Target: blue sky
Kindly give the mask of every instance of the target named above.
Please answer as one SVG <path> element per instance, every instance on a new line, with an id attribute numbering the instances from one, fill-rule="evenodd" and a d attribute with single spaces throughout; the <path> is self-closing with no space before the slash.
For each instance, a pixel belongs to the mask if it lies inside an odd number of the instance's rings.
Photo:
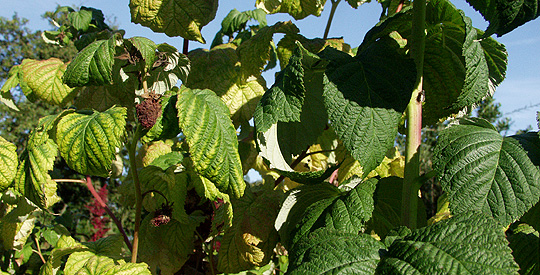
<path id="1" fill-rule="evenodd" d="M 540 36 L 540 19 L 537 19 L 496 40 L 506 45 L 509 55 L 509 61 L 506 80 L 499 86 L 495 94 L 495 99 L 502 104 L 502 111 L 513 119 L 513 123 L 510 133 L 525 128 L 530 125 L 537 131 L 536 116 L 536 111 L 540 111 Z M 181 49 L 182 38 L 170 38 L 163 34 L 153 33 L 150 29 L 131 23 L 128 0 L 70 0 L 66 1 L 42 0 L 1 0 L 0 16 L 10 18 L 15 12 L 21 17 L 30 19 L 28 27 L 35 30 L 49 29 L 49 25 L 40 15 L 47 11 L 54 10 L 57 4 L 62 5 L 88 6 L 101 9 L 109 19 L 116 22 L 120 28 L 126 30 L 126 37 L 139 36 L 147 37 L 158 43 L 166 42 Z M 374 2 L 365 4 L 354 10 L 344 0 L 338 7 L 330 33 L 329 37 L 342 37 L 353 47 L 359 46 L 365 33 L 377 23 L 381 10 L 380 4 Z M 221 0 L 216 19 L 202 29 L 202 33 L 208 44 L 205 45 L 190 41 L 190 49 L 199 48 L 208 48 L 215 34 L 220 28 L 221 19 L 234 7 L 240 11 L 254 9 L 255 0 Z M 328 1 L 321 17 L 310 16 L 305 19 L 297 21 L 285 14 L 268 15 L 268 23 L 272 24 L 278 21 L 292 20 L 300 29 L 303 35 L 309 38 L 322 37 L 330 9 L 330 1 Z M 453 3 L 472 19 L 475 27 L 485 29 L 488 25 L 479 14 L 469 7 L 465 0 L 454 0 Z M 532 105 L 536 107 L 515 111 Z"/>

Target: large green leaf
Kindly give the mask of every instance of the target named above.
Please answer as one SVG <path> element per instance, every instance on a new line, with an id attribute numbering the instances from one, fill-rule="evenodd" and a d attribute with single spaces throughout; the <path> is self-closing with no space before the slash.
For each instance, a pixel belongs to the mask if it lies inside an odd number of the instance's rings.
<path id="1" fill-rule="evenodd" d="M 58 153 L 58 147 L 54 141 L 49 136 L 49 131 L 53 128 L 58 116 L 52 115 L 40 119 L 37 128 L 33 130 L 28 141 L 27 147 L 20 157 L 20 161 L 15 180 L 15 187 L 18 192 L 23 195 L 39 207 L 44 209 L 48 208 L 58 201 L 59 197 L 56 194 L 56 184 L 51 178 L 48 172 L 53 169 L 55 159 Z"/>
<path id="2" fill-rule="evenodd" d="M 517 274 L 518 267 L 513 258 L 503 231 L 500 225 L 488 216 L 475 212 L 468 212 L 423 228 L 415 230 L 401 238 L 394 240 L 383 255 L 377 269 L 377 274 L 495 274 Z"/>
<path id="3" fill-rule="evenodd" d="M 12 183 L 15 177 L 17 169 L 18 164 L 17 151 L 16 153 L 17 148 L 15 145 L 7 141 L 2 137 L 0 135 L 0 193 L 4 192 Z"/>
<path id="4" fill-rule="evenodd" d="M 297 21 L 311 15 L 320 16 L 323 10 L 326 0 L 285 0 L 281 1 L 275 0 L 257 0 L 256 6 L 270 13 L 287 13 L 294 17 Z"/>
<path id="5" fill-rule="evenodd" d="M 426 97 L 423 109 L 423 125 L 430 125 L 459 112 L 464 108 L 480 102 L 487 94 L 493 94 L 495 87 L 504 79 L 506 68 L 506 52 L 503 46 L 492 39 L 484 41 L 480 40 L 476 29 L 472 27 L 471 20 L 467 17 L 450 2 L 443 0 L 437 0 L 428 2 L 426 10 L 426 41 L 424 71 L 424 88 Z M 410 36 L 412 24 L 412 9 L 404 9 L 403 11 L 385 20 L 368 32 L 361 46 L 360 50 L 370 45 L 379 39 L 397 31 L 403 37 L 410 41 Z"/>
<path id="6" fill-rule="evenodd" d="M 145 143 L 155 140 L 161 140 L 170 139 L 176 137 L 180 132 L 178 118 L 176 108 L 177 100 L 177 96 L 168 96 L 161 98 L 162 114 L 157 120 L 153 127 L 140 140 Z"/>
<path id="7" fill-rule="evenodd" d="M 99 40 L 92 43 L 79 52 L 68 66 L 63 76 L 63 82 L 72 87 L 79 87 L 81 86 L 111 84 L 113 83 L 113 72 L 114 58 L 119 37 L 118 33 L 107 40 Z"/>
<path id="8" fill-rule="evenodd" d="M 202 175 L 216 184 L 220 191 L 225 192 L 237 198 L 242 196 L 245 188 L 245 183 L 243 179 L 242 167 L 238 151 L 238 142 L 235 129 L 229 117 L 229 110 L 225 104 L 210 90 L 192 90 L 183 86 L 179 91 L 177 104 L 179 124 L 190 148 L 190 153 L 193 160 L 195 169 Z"/>
<path id="9" fill-rule="evenodd" d="M 359 161 L 366 174 L 377 167 L 383 159 L 385 154 L 393 145 L 402 113 L 409 102 L 416 78 L 416 72 L 414 62 L 400 53 L 395 41 L 389 38 L 383 38 L 372 44 L 361 52 L 354 58 L 345 53 L 327 48 L 322 52 L 323 57 L 331 60 L 323 80 L 324 90 L 323 96 L 330 121 L 338 136 L 354 158 Z"/>
<path id="10" fill-rule="evenodd" d="M 218 0 L 159 0 L 155 1 L 145 0 L 131 0 L 129 5 L 131 12 L 131 19 L 133 23 L 138 23 L 151 29 L 156 32 L 160 32 L 172 37 L 176 36 L 180 36 L 187 39 L 206 43 L 200 32 L 201 28 L 213 20 L 217 12 L 218 4 Z"/>
<path id="11" fill-rule="evenodd" d="M 123 136 L 125 133 L 125 125 L 126 109 L 122 107 L 113 107 L 103 112 L 89 111 L 80 111 L 68 114 L 62 117 L 59 121 L 57 125 L 56 137 L 61 155 L 69 166 L 76 171 L 84 175 L 92 175 L 104 177 L 108 177 L 112 168 L 112 163 L 115 158 L 115 154 L 122 144 Z"/>
<path id="12" fill-rule="evenodd" d="M 11 67 L 8 73 L 8 77 L 4 82 L 1 88 L 0 89 L 0 101 L 10 108 L 14 110 L 19 111 L 18 107 L 15 104 L 11 94 L 10 91 L 14 88 L 18 86 L 21 80 L 20 77 L 20 67 L 21 66 L 18 65 Z"/>
<path id="13" fill-rule="evenodd" d="M 63 252 L 59 251 L 62 255 L 68 252 L 71 253 L 65 264 L 64 275 L 81 274 L 77 272 L 88 272 L 88 267 L 96 264 L 96 260 L 99 259 L 106 261 L 108 263 L 102 266 L 104 274 L 111 274 L 104 272 L 113 268 L 117 265 L 122 265 L 123 261 L 121 256 L 122 248 L 124 245 L 122 236 L 118 235 L 112 235 L 98 240 L 94 242 L 88 242 L 81 244 L 76 243 L 72 238 L 64 238 L 63 243 L 57 245 L 57 247 L 67 251 Z M 95 274 L 93 273 L 81 273 L 84 274 Z"/>
<path id="14" fill-rule="evenodd" d="M 87 86 L 80 88 L 80 92 L 75 100 L 74 105 L 80 109 L 90 109 L 102 112 L 114 106 L 120 106 L 124 107 L 128 110 L 133 110 L 135 105 L 135 94 L 133 93 L 134 86 L 129 86 L 133 88 L 132 90 L 122 85 L 109 85 L 105 86 Z M 133 119 L 133 115 L 130 115 L 130 119 Z M 129 115 L 131 112 L 127 112 Z"/>
<path id="15" fill-rule="evenodd" d="M 233 216 L 232 226 L 225 230 L 220 249 L 218 265 L 218 269 L 223 272 L 231 273 L 235 273 L 258 266 L 264 266 L 269 262 L 272 256 L 272 252 L 277 242 L 278 236 L 276 231 L 272 225 L 279 211 L 279 205 L 282 195 L 281 191 L 267 191 L 257 196 L 247 189 L 243 197 L 237 200 L 232 200 L 234 218 Z"/>
<path id="16" fill-rule="evenodd" d="M 509 234 L 508 239 L 510 243 L 510 248 L 512 249 L 514 257 L 520 268 L 520 274 L 525 275 L 531 275 L 540 273 L 540 242 L 539 233 L 530 226 L 526 224 L 520 224 Z"/>
<path id="17" fill-rule="evenodd" d="M 23 89 L 23 91 L 28 98 L 33 101 L 40 99 L 46 102 L 62 106 L 67 104 L 76 94 L 77 91 L 62 83 L 62 77 L 66 70 L 67 65 L 63 63 L 60 59 L 54 58 L 45 60 L 40 61 L 36 60 L 28 59 L 23 60 L 20 73 L 22 74 L 22 79 L 29 89 Z"/>
<path id="18" fill-rule="evenodd" d="M 290 260 L 287 274 L 295 275 L 308 274 L 374 274 L 381 256 L 380 253 L 384 248 L 383 244 L 367 234 L 359 234 L 339 231 L 327 228 L 321 228 L 308 235 L 301 239 L 290 253 Z"/>
<path id="19" fill-rule="evenodd" d="M 94 255 L 86 259 L 83 266 L 75 272 L 72 270 L 66 270 L 64 274 L 89 275 L 104 275 L 127 274 L 135 274 L 150 275 L 152 274 L 148 268 L 147 263 L 126 263 L 123 261 L 116 261 L 110 258 L 103 256 Z"/>
<path id="20" fill-rule="evenodd" d="M 495 33 L 499 36 L 501 36 L 511 31 L 527 22 L 535 19 L 540 16 L 540 0 L 534 0 L 506 1 L 504 0 L 467 0 L 467 2 L 483 15 L 486 20 L 490 22 L 485 34 L 485 36 L 489 36 Z"/>
<path id="21" fill-rule="evenodd" d="M 266 132 L 271 126 L 279 121 L 286 122 L 294 121 L 299 122 L 305 96 L 304 75 L 304 69 L 302 66 L 302 50 L 299 46 L 296 50 L 287 66 L 276 78 L 276 82 L 262 97 L 258 104 L 254 114 L 254 121 L 258 132 Z"/>
<path id="22" fill-rule="evenodd" d="M 17 196 L 12 191 L 8 191 L 3 193 L 0 199 L 3 203 L 4 212 L 2 217 L 0 219 L 0 244 L 4 249 L 8 250 L 12 249 L 21 250 L 31 235 L 34 228 L 34 225 L 36 218 L 33 213 L 36 208 L 25 197 Z"/>
<path id="23" fill-rule="evenodd" d="M 540 173 L 528 153 L 533 157 L 538 157 L 538 152 L 531 151 L 527 152 L 527 148 L 540 146 L 540 141 L 537 137 L 525 139 L 519 136 L 511 137 L 502 137 L 489 122 L 479 119 L 471 119 L 469 120 L 461 120 L 460 125 L 455 125 L 441 132 L 435 149 L 433 162 L 434 168 L 439 174 L 443 190 L 447 193 L 451 211 L 457 213 L 473 210 L 482 211 L 491 215 L 504 226 L 516 220 L 537 203 L 540 197 Z"/>
<path id="24" fill-rule="evenodd" d="M 267 23 L 266 18 L 266 13 L 263 9 L 258 9 L 241 12 L 233 8 L 229 13 L 223 20 L 221 24 L 222 28 L 221 29 L 222 33 L 229 36 L 232 36 L 234 32 L 241 30 L 245 27 L 247 22 L 251 19 L 257 20 L 259 22 L 259 26 L 262 27 L 266 26 Z"/>
<path id="25" fill-rule="evenodd" d="M 190 61 L 187 56 L 177 51 L 177 49 L 167 44 L 161 44 L 157 46 L 157 51 L 158 49 L 156 60 L 151 64 L 146 64 L 151 66 L 151 69 L 147 78 L 148 86 L 155 94 L 163 95 L 167 92 L 172 90 L 177 84 L 180 79 L 185 84 L 190 71 Z M 137 90 L 138 95 L 145 93 L 143 89 Z"/>
<path id="26" fill-rule="evenodd" d="M 196 228 L 199 224 L 197 221 L 193 220 L 187 223 L 182 223 L 174 219 L 167 223 L 158 227 L 153 226 L 150 222 L 152 215 L 149 215 L 141 222 L 140 237 L 141 235 L 139 256 L 141 261 L 143 261 L 149 265 L 151 270 L 156 274 L 158 267 L 163 274 L 173 274 L 179 270 L 184 264 L 188 260 L 189 256 L 193 251 L 195 237 L 194 233 Z"/>
<path id="27" fill-rule="evenodd" d="M 284 234 L 292 234 L 290 246 L 294 246 L 302 238 L 319 228 L 323 227 L 356 234 L 363 231 L 365 223 L 370 219 L 374 207 L 373 200 L 373 195 L 377 181 L 376 179 L 371 179 L 365 182 L 361 182 L 360 178 L 354 178 L 344 184 L 356 184 L 355 188 L 348 192 L 344 192 L 338 196 L 328 198 L 317 201 L 307 207 L 300 217 L 296 217 L 292 216 L 287 218 L 290 232 L 284 232 Z M 290 219 L 296 219 L 296 221 L 290 221 Z M 294 224 L 292 228 L 290 226 Z"/>
<path id="28" fill-rule="evenodd" d="M 151 40 L 147 38 L 143 37 L 133 37 L 126 40 L 132 46 L 140 53 L 145 65 L 145 69 L 148 70 L 152 68 L 156 59 L 156 55 L 157 45 Z"/>

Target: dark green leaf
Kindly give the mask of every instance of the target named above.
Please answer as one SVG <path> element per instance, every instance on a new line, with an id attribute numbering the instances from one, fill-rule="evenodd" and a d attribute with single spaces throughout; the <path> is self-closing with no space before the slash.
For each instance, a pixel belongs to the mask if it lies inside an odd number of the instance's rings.
<path id="1" fill-rule="evenodd" d="M 395 41 L 388 38 L 379 40 L 361 52 L 354 58 L 344 53 L 328 48 L 322 52 L 324 58 L 332 60 L 325 74 L 323 96 L 332 126 L 345 146 L 364 169 L 365 175 L 378 166 L 385 156 L 386 151 L 394 146 L 394 142 L 401 116 L 409 101 L 415 84 L 416 74 L 414 62 L 410 59 L 400 54 Z"/>
<path id="2" fill-rule="evenodd" d="M 145 67 L 147 71 L 152 68 L 156 59 L 156 53 L 157 47 L 155 43 L 151 40 L 147 38 L 143 37 L 133 37 L 129 39 L 128 40 L 137 50 L 141 55 L 145 63 Z"/>
<path id="3" fill-rule="evenodd" d="M 503 231 L 500 225 L 488 216 L 475 212 L 468 212 L 443 221 L 430 226 L 415 230 L 401 239 L 394 240 L 382 258 L 377 269 L 377 274 L 446 274 L 517 274 L 518 267 L 513 258 Z"/>
<path id="4" fill-rule="evenodd" d="M 509 224 L 516 220 L 537 203 L 540 197 L 540 172 L 534 163 L 535 159 L 530 157 L 528 153 L 533 157 L 538 158 L 536 152 L 525 150 L 525 146 L 531 148 L 540 146 L 540 139 L 524 139 L 520 136 L 512 137 L 502 137 L 487 121 L 479 119 L 461 120 L 461 125 L 455 125 L 441 132 L 435 149 L 433 162 L 434 168 L 439 174 L 443 190 L 447 193 L 451 211 L 455 214 L 472 210 L 481 211 L 489 214 L 504 225 Z"/>
<path id="5" fill-rule="evenodd" d="M 510 241 L 510 248 L 512 249 L 514 257 L 520 268 L 520 275 L 531 275 L 540 273 L 540 244 L 539 233 L 527 224 L 521 224 L 514 228 L 508 238 L 509 243 Z"/>
<path id="6" fill-rule="evenodd" d="M 162 111 L 162 115 L 159 117 L 154 125 L 146 134 L 141 140 L 145 143 L 152 141 L 170 139 L 176 137 L 180 132 L 178 119 L 176 107 L 177 101 L 177 97 L 176 95 L 168 97 L 161 98 Z"/>
<path id="7" fill-rule="evenodd" d="M 486 20 L 490 22 L 485 34 L 485 36 L 489 36 L 495 33 L 499 36 L 501 36 L 511 31 L 529 21 L 536 19 L 540 14 L 540 1 L 536 0 L 523 0 L 517 1 L 495 0 L 486 1 L 484 0 L 467 0 L 475 9 L 481 13 Z"/>
<path id="8" fill-rule="evenodd" d="M 333 166 L 325 170 L 323 170 L 312 172 L 302 172 L 292 171 L 294 172 L 286 171 L 282 171 L 278 170 L 277 172 L 281 175 L 287 177 L 293 181 L 303 184 L 318 184 L 322 182 L 326 179 L 329 178 L 334 171 L 340 167 L 336 166 Z"/>

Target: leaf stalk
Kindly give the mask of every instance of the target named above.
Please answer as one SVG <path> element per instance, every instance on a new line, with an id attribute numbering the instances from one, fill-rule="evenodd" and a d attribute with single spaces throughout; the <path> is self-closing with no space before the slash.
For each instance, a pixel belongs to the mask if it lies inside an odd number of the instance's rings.
<path id="1" fill-rule="evenodd" d="M 137 144 L 142 135 L 142 130 L 139 123 L 136 128 L 131 141 L 128 145 L 128 152 L 129 156 L 130 168 L 132 172 L 134 185 L 135 185 L 135 195 L 136 201 L 135 218 L 134 233 L 133 238 L 132 255 L 131 262 L 136 264 L 137 259 L 139 240 L 139 234 L 141 221 L 142 207 L 142 196 L 140 183 L 138 173 L 136 162 L 136 154 Z"/>
<path id="2" fill-rule="evenodd" d="M 330 13 L 325 30 L 323 37 L 323 39 L 327 39 L 331 25 L 332 22 L 337 8 L 341 0 L 331 0 L 331 4 L 332 4 Z"/>

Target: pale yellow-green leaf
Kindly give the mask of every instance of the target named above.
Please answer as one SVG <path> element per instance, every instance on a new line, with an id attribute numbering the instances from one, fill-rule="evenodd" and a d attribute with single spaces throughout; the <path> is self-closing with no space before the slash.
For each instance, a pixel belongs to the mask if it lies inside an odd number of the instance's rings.
<path id="1" fill-rule="evenodd" d="M 0 220 L 0 243 L 3 248 L 8 250 L 13 249 L 19 250 L 23 248 L 34 227 L 34 223 L 36 219 L 33 213 L 35 209 L 24 197 L 17 197 L 13 192 L 9 191 L 2 196 L 2 199 L 5 213 Z M 6 203 L 13 200 L 16 204 L 12 206 Z"/>
<path id="2" fill-rule="evenodd" d="M 105 238 L 100 239 L 94 242 L 87 242 L 80 245 L 74 243 L 74 240 L 67 239 L 62 242 L 60 248 L 64 249 L 74 248 L 65 265 L 64 272 L 65 275 L 82 274 L 95 274 L 93 273 L 78 273 L 85 270 L 86 266 L 94 264 L 95 259 L 99 257 L 108 258 L 107 262 L 111 262 L 115 264 L 122 264 L 123 262 L 121 253 L 123 245 L 123 238 L 119 235 L 112 235 Z M 114 266 L 111 266 L 103 271 L 107 271 Z M 110 273 L 102 273 L 106 275 Z M 82 250 L 84 251 L 77 251 Z"/>
<path id="3" fill-rule="evenodd" d="M 15 105 L 14 101 L 10 92 L 11 90 L 12 89 L 18 86 L 20 81 L 20 67 L 21 66 L 17 65 L 11 68 L 8 74 L 8 78 L 5 81 L 0 89 L 0 101 L 10 108 L 14 110 L 19 111 L 18 107 Z"/>
<path id="4" fill-rule="evenodd" d="M 205 43 L 205 41 L 200 32 L 201 28 L 213 20 L 216 14 L 218 6 L 218 0 L 131 0 L 129 5 L 131 12 L 131 21 L 140 24 L 149 28 L 156 32 L 160 32 L 172 37 L 177 36 Z"/>
<path id="5" fill-rule="evenodd" d="M 261 8 L 270 13 L 287 13 L 294 17 L 297 21 L 311 15 L 320 16 L 323 10 L 326 0 L 257 0 L 256 5 L 257 8 Z"/>
<path id="6" fill-rule="evenodd" d="M 235 83 L 225 94 L 221 95 L 221 98 L 229 108 L 230 112 L 231 112 L 233 121 L 239 123 L 245 121 L 249 121 L 252 117 L 255 109 L 260 99 L 266 90 L 266 83 L 262 76 L 248 78 L 244 84 L 239 84 Z"/>
<path id="7" fill-rule="evenodd" d="M 346 44 L 342 38 L 335 38 L 323 39 L 319 38 L 309 39 L 300 34 L 296 33 L 287 33 L 278 43 L 277 52 L 278 58 L 280 62 L 280 67 L 285 68 L 296 47 L 296 41 L 300 42 L 304 48 L 308 50 L 309 52 L 317 54 L 329 46 L 344 52 L 350 53 L 351 49 L 350 45 Z"/>
<path id="8" fill-rule="evenodd" d="M 67 65 L 57 58 L 51 58 L 51 59 L 39 61 L 38 60 L 26 59 L 21 63 L 21 72 L 23 80 L 29 88 L 29 90 L 23 89 L 23 91 L 27 97 L 32 101 L 39 99 L 52 104 L 63 106 L 67 104 L 76 94 L 76 90 L 66 85 L 62 82 L 62 77 L 66 69 Z"/>
<path id="9" fill-rule="evenodd" d="M 121 147 L 123 136 L 125 132 L 126 116 L 126 109 L 122 107 L 113 107 L 103 112 L 89 111 L 80 111 L 68 114 L 62 117 L 57 124 L 57 130 L 56 134 L 60 152 L 62 156 L 70 167 L 76 171 L 84 175 L 92 175 L 104 177 L 109 177 L 117 150 Z"/>
<path id="10" fill-rule="evenodd" d="M 153 161 L 160 156 L 166 154 L 170 152 L 172 152 L 171 144 L 168 144 L 163 141 L 158 141 L 150 143 L 144 152 L 144 154 L 142 157 L 142 162 L 144 167 L 148 166 Z"/>
<path id="11" fill-rule="evenodd" d="M 52 251 L 49 256 L 46 263 L 41 267 L 39 275 L 53 275 L 57 273 L 62 264 L 62 258 L 67 255 L 71 254 L 75 252 L 87 251 L 88 248 L 74 240 L 71 236 L 62 235 L 59 239 L 56 245 Z"/>
<path id="12" fill-rule="evenodd" d="M 271 190 L 257 196 L 248 189 L 242 198 L 232 201 L 234 214 L 233 219 L 232 226 L 225 231 L 221 244 L 218 263 L 218 269 L 223 272 L 230 273 L 234 273 L 250 269 L 254 267 L 266 265 L 270 260 L 274 248 L 278 238 L 277 232 L 273 225 L 278 213 L 281 199 L 283 194 L 279 189 L 275 191 Z"/>
<path id="13" fill-rule="evenodd" d="M 182 223 L 173 219 L 167 224 L 156 227 L 150 224 L 152 216 L 148 215 L 141 223 L 140 233 L 141 234 L 139 256 L 140 260 L 148 264 L 155 275 L 158 268 L 161 270 L 162 274 L 173 274 L 179 270 L 188 259 L 193 250 L 195 237 L 194 233 L 198 223 L 194 221 L 187 223 Z"/>
<path id="14" fill-rule="evenodd" d="M 5 191 L 12 183 L 15 177 L 17 169 L 18 162 L 17 153 L 16 151 L 17 147 L 13 144 L 7 141 L 2 137 L 0 135 L 0 192 Z"/>

